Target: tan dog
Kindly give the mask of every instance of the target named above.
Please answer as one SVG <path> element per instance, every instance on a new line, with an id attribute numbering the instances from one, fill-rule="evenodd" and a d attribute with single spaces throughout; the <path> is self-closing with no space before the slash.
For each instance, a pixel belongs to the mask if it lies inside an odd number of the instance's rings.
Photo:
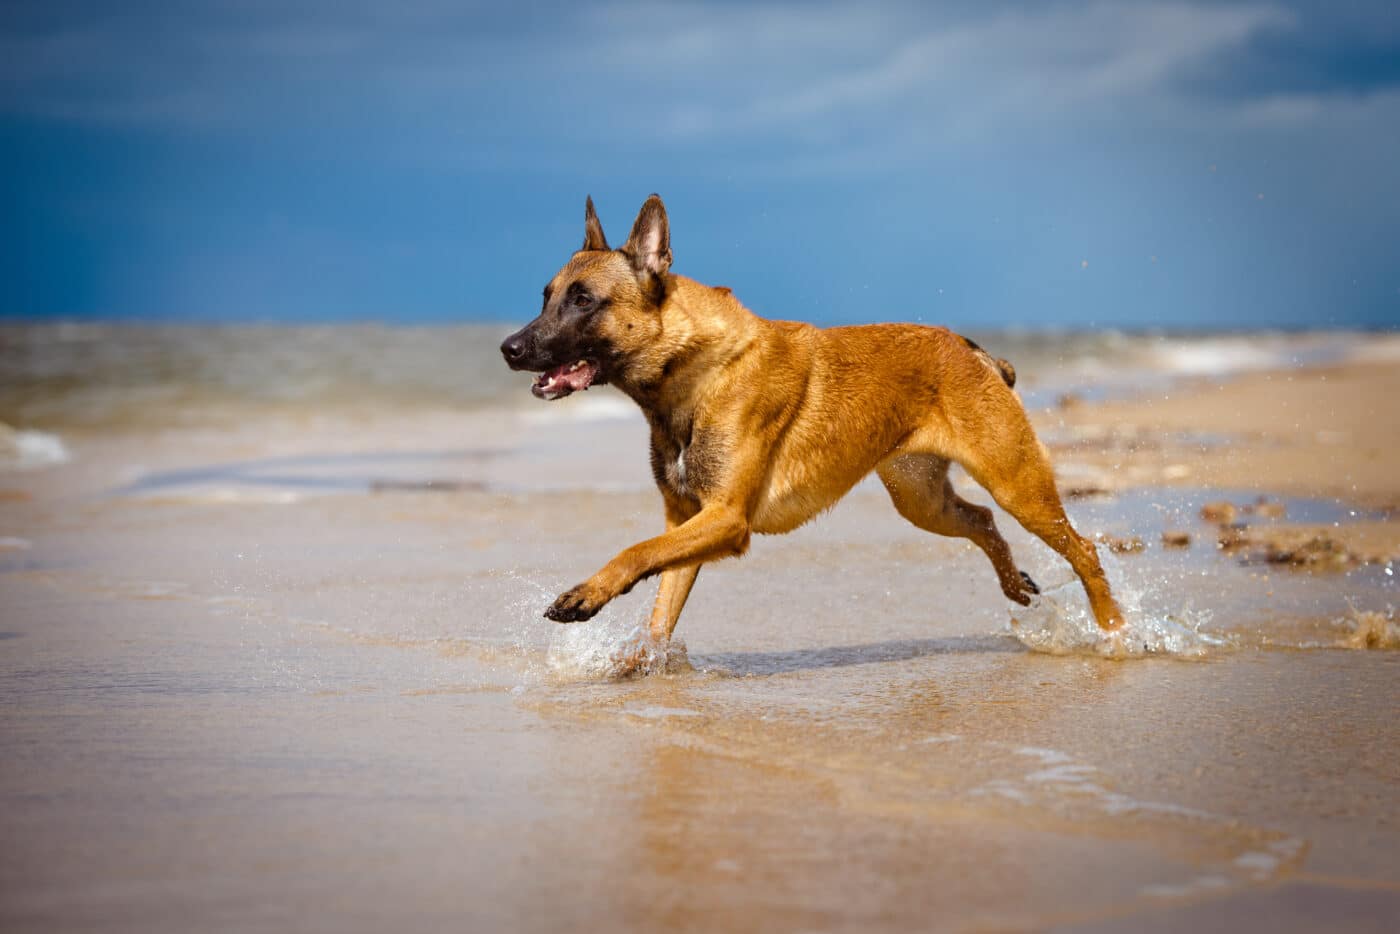
<path id="1" fill-rule="evenodd" d="M 712 288 L 672 273 L 668 218 L 659 196 L 647 199 L 624 246 L 610 251 L 590 198 L 587 202 L 584 245 L 545 287 L 541 315 L 501 345 L 511 368 L 539 372 L 532 392 L 552 400 L 606 381 L 636 400 L 650 424 L 652 468 L 664 501 L 667 532 L 624 550 L 588 580 L 559 596 L 544 616 L 562 622 L 586 620 L 645 577 L 662 574 L 649 630 L 659 644 L 670 638 L 702 563 L 745 553 L 752 533 L 788 533 L 832 505 L 874 469 L 903 517 L 928 532 L 970 539 L 989 556 L 1006 597 L 1024 606 L 1039 589 L 1016 565 L 988 510 L 957 497 L 948 479 L 949 462 L 958 462 L 1015 519 L 1066 559 L 1082 582 L 1099 626 L 1108 631 L 1123 622 L 1093 546 L 1071 526 L 1062 507 L 1048 458 L 1012 389 L 1014 369 L 944 328 L 896 324 L 828 328 L 756 317 L 724 288 Z"/>

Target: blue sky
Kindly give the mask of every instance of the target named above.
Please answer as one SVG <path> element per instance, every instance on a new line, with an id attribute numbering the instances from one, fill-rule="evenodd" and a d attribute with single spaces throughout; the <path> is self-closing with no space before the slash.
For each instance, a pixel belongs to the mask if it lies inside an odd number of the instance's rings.
<path id="1" fill-rule="evenodd" d="M 508 4 L 432 1 L 0 3 L 0 315 L 198 320 L 524 320 L 537 312 L 540 287 L 581 241 L 584 194 L 592 193 L 611 240 L 621 241 L 646 194 L 660 191 L 670 210 L 676 272 L 734 289 L 759 314 L 821 321 L 920 320 L 959 326 L 1179 328 L 1400 325 L 1400 5 L 1374 2 L 696 3 Z"/>

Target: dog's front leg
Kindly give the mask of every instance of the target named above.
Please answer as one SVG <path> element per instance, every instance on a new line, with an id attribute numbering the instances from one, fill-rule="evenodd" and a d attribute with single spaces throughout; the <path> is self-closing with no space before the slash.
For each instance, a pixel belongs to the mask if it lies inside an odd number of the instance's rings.
<path id="1" fill-rule="evenodd" d="M 649 633 L 653 642 L 663 644 L 667 642 L 675 628 L 700 569 L 699 563 L 679 568 L 673 568 L 662 572 L 660 584 L 649 623 Z"/>
<path id="2" fill-rule="evenodd" d="M 651 641 L 659 645 L 668 642 L 695 582 L 700 567 L 699 563 L 665 570 L 660 574 L 660 581 L 648 627 Z M 673 530 L 695 515 L 700 507 L 694 501 L 676 496 L 663 486 L 661 490 L 665 504 L 666 530 Z"/>
<path id="3" fill-rule="evenodd" d="M 750 534 L 748 518 L 736 505 L 706 505 L 687 521 L 661 535 L 630 547 L 622 552 L 590 579 L 562 594 L 544 614 L 546 618 L 562 622 L 588 620 L 615 597 L 630 590 L 638 581 L 657 573 L 744 553 L 748 546 Z M 687 594 L 694 577 L 692 572 L 684 588 Z"/>

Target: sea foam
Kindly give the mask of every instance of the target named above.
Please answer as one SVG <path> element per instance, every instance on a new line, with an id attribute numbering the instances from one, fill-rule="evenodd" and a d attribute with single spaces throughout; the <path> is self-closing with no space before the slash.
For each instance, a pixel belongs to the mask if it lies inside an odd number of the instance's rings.
<path id="1" fill-rule="evenodd" d="M 70 460 L 70 455 L 62 440 L 56 435 L 45 432 L 29 430 L 17 430 L 0 422 L 0 469 L 31 470 L 65 463 Z"/>

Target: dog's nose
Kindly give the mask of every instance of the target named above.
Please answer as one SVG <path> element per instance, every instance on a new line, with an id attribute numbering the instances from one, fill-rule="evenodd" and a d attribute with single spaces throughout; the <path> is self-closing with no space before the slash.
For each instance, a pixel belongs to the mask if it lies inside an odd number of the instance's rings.
<path id="1" fill-rule="evenodd" d="M 517 362 L 524 356 L 526 348 L 524 340 L 518 336 L 511 336 L 503 342 L 500 349 L 505 359 L 508 363 L 513 363 Z"/>

